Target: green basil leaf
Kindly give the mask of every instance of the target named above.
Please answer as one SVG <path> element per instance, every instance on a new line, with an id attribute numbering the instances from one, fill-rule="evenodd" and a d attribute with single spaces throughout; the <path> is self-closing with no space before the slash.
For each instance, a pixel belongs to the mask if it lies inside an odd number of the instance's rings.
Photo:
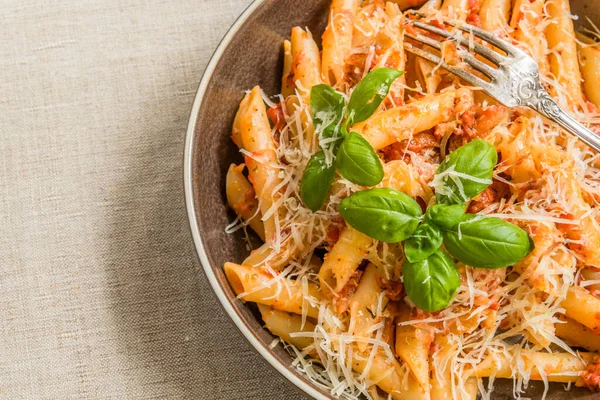
<path id="1" fill-rule="evenodd" d="M 345 97 L 330 86 L 325 84 L 312 86 L 310 96 L 310 104 L 312 113 L 312 117 L 316 132 L 326 138 L 336 137 L 339 124 L 343 116 L 345 104 Z"/>
<path id="2" fill-rule="evenodd" d="M 463 202 L 462 204 L 447 205 L 441 204 L 435 204 L 426 210 L 426 221 L 443 229 L 450 229 L 459 223 L 467 207 Z"/>
<path id="3" fill-rule="evenodd" d="M 432 312 L 438 311 L 448 306 L 452 301 L 460 285 L 460 277 L 455 264 L 451 257 L 439 249 L 425 259 L 415 263 L 405 262 L 402 268 L 403 281 L 404 287 L 408 296 L 416 306 L 425 311 Z"/>
<path id="4" fill-rule="evenodd" d="M 346 179 L 356 184 L 364 186 L 374 186 L 381 182 L 384 176 L 384 171 L 383 166 L 377 154 L 365 138 L 361 135 L 351 131 L 343 140 L 337 153 L 336 165 L 341 175 Z"/>
<path id="5" fill-rule="evenodd" d="M 327 166 L 324 151 L 319 149 L 310 159 L 304 171 L 300 187 L 300 196 L 305 205 L 314 212 L 321 208 L 329 192 L 329 190 L 335 176 L 335 165 Z"/>
<path id="6" fill-rule="evenodd" d="M 446 157 L 437 170 L 433 185 L 436 191 L 436 198 L 438 203 L 443 204 L 457 204 L 464 203 L 479 194 L 488 186 L 492 183 L 493 170 L 497 162 L 497 152 L 493 145 L 481 139 L 477 139 L 459 148 Z"/>
<path id="7" fill-rule="evenodd" d="M 450 254 L 463 263 L 475 267 L 492 269 L 510 266 L 521 260 L 530 253 L 533 248 L 533 243 L 527 233 L 517 226 L 494 217 L 486 217 L 482 215 L 465 214 L 459 223 L 450 230 L 444 232 L 443 242 L 446 249 Z"/>
<path id="8" fill-rule="evenodd" d="M 418 203 L 409 196 L 396 190 L 387 188 L 376 188 L 357 192 L 344 199 L 340 204 L 338 210 L 345 221 L 355 229 L 377 240 L 393 243 L 407 239 L 416 231 L 422 212 Z"/>
<path id="9" fill-rule="evenodd" d="M 393 82 L 405 72 L 396 69 L 386 68 L 378 68 L 368 73 L 356 86 L 351 95 L 348 105 L 348 125 L 351 126 L 355 123 L 363 121 L 370 117 L 376 110 L 387 95 Z"/>
<path id="10" fill-rule="evenodd" d="M 405 255 L 408 261 L 412 263 L 416 263 L 426 259 L 441 247 L 443 236 L 441 230 L 434 225 L 424 223 L 419 226 L 411 237 L 406 240 L 404 244 Z"/>

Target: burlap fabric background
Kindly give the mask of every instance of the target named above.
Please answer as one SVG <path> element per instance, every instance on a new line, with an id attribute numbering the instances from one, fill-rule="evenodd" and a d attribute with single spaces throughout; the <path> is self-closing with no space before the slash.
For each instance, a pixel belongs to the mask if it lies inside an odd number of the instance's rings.
<path id="1" fill-rule="evenodd" d="M 250 0 L 52 0 L 2 0 L 0 6 L 0 399 L 296 399 L 306 397 L 279 376 L 246 342 L 221 309 L 205 278 L 198 279 L 198 263 L 188 228 L 182 192 L 182 156 L 185 131 L 192 100 L 204 68 L 217 43 Z"/>

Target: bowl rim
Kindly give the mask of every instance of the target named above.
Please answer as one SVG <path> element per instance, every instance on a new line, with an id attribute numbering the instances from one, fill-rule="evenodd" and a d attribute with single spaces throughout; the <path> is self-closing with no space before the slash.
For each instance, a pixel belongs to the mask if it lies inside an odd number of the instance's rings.
<path id="1" fill-rule="evenodd" d="M 224 52 L 240 28 L 258 8 L 265 4 L 268 0 L 254 0 L 242 13 L 229 29 L 214 52 L 203 74 L 196 93 L 189 119 L 186 135 L 184 154 L 184 166 L 183 171 L 185 200 L 190 227 L 196 251 L 202 265 L 204 273 L 222 306 L 241 333 L 260 355 L 277 371 L 297 387 L 310 396 L 319 400 L 330 400 L 307 381 L 292 373 L 289 366 L 282 363 L 273 355 L 269 348 L 261 343 L 256 335 L 247 326 L 234 308 L 231 301 L 219 283 L 209 261 L 200 233 L 193 194 L 193 177 L 192 168 L 194 139 L 196 135 L 196 126 L 199 113 L 202 107 L 205 94 L 214 72 Z"/>

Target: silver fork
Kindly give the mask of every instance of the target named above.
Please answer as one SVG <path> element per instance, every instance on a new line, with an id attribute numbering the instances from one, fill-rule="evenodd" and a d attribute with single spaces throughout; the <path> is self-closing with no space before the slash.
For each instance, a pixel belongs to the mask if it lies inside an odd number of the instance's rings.
<path id="1" fill-rule="evenodd" d="M 527 106 L 555 122 L 570 133 L 575 135 L 588 145 L 600 152 L 600 137 L 588 129 L 560 108 L 543 87 L 540 82 L 538 64 L 522 50 L 484 30 L 469 24 L 458 24 L 445 18 L 442 22 L 481 39 L 507 54 L 503 55 L 481 44 L 468 39 L 461 34 L 455 34 L 418 19 L 410 22 L 415 27 L 436 34 L 446 39 L 455 41 L 458 45 L 458 52 L 462 59 L 474 69 L 489 78 L 489 82 L 464 69 L 449 65 L 438 56 L 430 52 L 417 47 L 405 41 L 404 46 L 406 50 L 418 56 L 437 64 L 471 84 L 480 87 L 489 95 L 507 107 Z M 441 45 L 439 41 L 418 33 L 414 34 L 405 31 L 406 37 L 441 51 Z M 477 59 L 471 52 L 475 53 L 495 64 L 495 68 Z M 422 17 L 427 16 L 414 10 L 407 13 Z"/>

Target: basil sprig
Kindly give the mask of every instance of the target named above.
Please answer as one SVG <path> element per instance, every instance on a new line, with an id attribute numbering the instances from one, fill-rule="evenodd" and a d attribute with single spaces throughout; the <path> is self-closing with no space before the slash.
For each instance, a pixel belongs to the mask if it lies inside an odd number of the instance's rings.
<path id="1" fill-rule="evenodd" d="M 316 132 L 318 134 L 325 138 L 338 137 L 340 123 L 344 115 L 345 104 L 346 102 L 345 97 L 330 86 L 325 84 L 322 84 L 311 87 L 310 102 L 312 117 Z"/>
<path id="2" fill-rule="evenodd" d="M 404 287 L 408 296 L 416 306 L 425 311 L 432 312 L 438 311 L 448 306 L 453 299 L 460 285 L 460 277 L 455 264 L 451 257 L 441 250 L 438 249 L 428 257 L 415 263 L 407 262 L 403 265 L 402 270 Z"/>
<path id="3" fill-rule="evenodd" d="M 356 86 L 351 96 L 348 106 L 348 125 L 351 126 L 355 123 L 362 122 L 371 116 L 376 110 L 387 95 L 390 87 L 393 82 L 405 72 L 389 68 L 379 68 L 368 73 Z"/>
<path id="4" fill-rule="evenodd" d="M 435 224 L 422 223 L 416 230 L 411 237 L 406 240 L 404 246 L 405 254 L 408 261 L 412 263 L 416 263 L 426 259 L 440 248 L 443 240 L 443 233 Z"/>
<path id="5" fill-rule="evenodd" d="M 478 215 L 466 214 L 456 226 L 444 232 L 443 242 L 447 251 L 462 263 L 476 267 L 492 269 L 511 266 L 529 254 L 533 247 L 531 240 L 525 231 L 517 226 L 497 218 Z"/>
<path id="6" fill-rule="evenodd" d="M 346 222 L 355 229 L 377 240 L 393 243 L 402 241 L 413 235 L 419 224 L 422 214 L 422 210 L 416 201 L 409 196 L 397 190 L 386 188 L 376 188 L 368 190 L 359 191 L 344 199 L 340 204 L 338 210 Z"/>
<path id="7" fill-rule="evenodd" d="M 335 175 L 335 165 L 327 165 L 325 155 L 323 150 L 318 150 L 310 159 L 306 167 L 300 187 L 300 195 L 305 205 L 314 212 L 321 208 L 326 198 Z"/>
<path id="8" fill-rule="evenodd" d="M 320 137 L 330 139 L 342 139 L 327 142 L 334 143 L 314 154 L 309 161 L 302 177 L 300 195 L 305 205 L 314 212 L 321 208 L 325 200 L 334 177 L 336 168 L 343 177 L 353 183 L 363 186 L 374 186 L 382 181 L 384 174 L 383 167 L 377 154 L 370 144 L 358 133 L 348 131 L 348 127 L 370 117 L 376 110 L 388 94 L 391 84 L 404 72 L 388 68 L 380 68 L 370 72 L 361 80 L 352 93 L 347 107 L 345 97 L 330 86 L 323 84 L 312 86 L 310 100 L 312 116 L 316 131 Z M 328 165 L 323 150 L 331 150 L 336 158 L 335 166 Z"/>
<path id="9" fill-rule="evenodd" d="M 383 166 L 378 156 L 372 147 L 362 135 L 354 132 L 350 132 L 343 141 L 338 151 L 336 161 L 336 165 L 341 175 L 348 180 L 356 184 L 363 186 L 374 186 L 381 182 L 384 176 L 384 171 Z"/>
<path id="10" fill-rule="evenodd" d="M 468 201 L 485 190 L 492 182 L 493 170 L 497 162 L 497 152 L 493 145 L 481 139 L 477 139 L 459 148 L 446 157 L 437 169 L 435 182 L 436 196 L 437 202 L 441 204 L 460 204 Z"/>
<path id="11" fill-rule="evenodd" d="M 533 251 L 533 242 L 525 231 L 517 226 L 497 218 L 465 213 L 467 202 L 487 188 L 492 181 L 493 170 L 497 162 L 497 155 L 493 146 L 480 138 L 452 152 L 441 164 L 433 181 L 438 203 L 428 207 L 424 216 L 419 205 L 411 197 L 392 189 L 379 188 L 357 192 L 343 200 L 339 207 L 339 212 L 349 225 L 372 238 L 386 242 L 404 241 L 405 261 L 402 272 L 404 285 L 408 296 L 418 307 L 426 311 L 437 311 L 450 304 L 461 282 L 453 258 L 467 265 L 480 268 L 500 268 L 515 264 Z"/>

